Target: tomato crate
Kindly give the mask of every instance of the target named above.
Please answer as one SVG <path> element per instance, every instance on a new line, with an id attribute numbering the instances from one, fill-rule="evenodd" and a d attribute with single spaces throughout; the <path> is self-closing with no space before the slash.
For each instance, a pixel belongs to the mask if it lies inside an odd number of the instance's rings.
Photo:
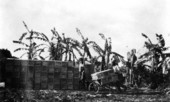
<path id="1" fill-rule="evenodd" d="M 55 67 L 62 67 L 62 61 L 55 61 Z"/>
<path id="2" fill-rule="evenodd" d="M 34 61 L 34 66 L 42 66 L 42 61 Z"/>
<path id="3" fill-rule="evenodd" d="M 60 78 L 64 78 L 63 79 L 65 78 L 66 79 L 67 77 L 67 73 L 60 73 Z"/>
<path id="4" fill-rule="evenodd" d="M 68 62 L 62 62 L 62 67 L 68 67 Z"/>

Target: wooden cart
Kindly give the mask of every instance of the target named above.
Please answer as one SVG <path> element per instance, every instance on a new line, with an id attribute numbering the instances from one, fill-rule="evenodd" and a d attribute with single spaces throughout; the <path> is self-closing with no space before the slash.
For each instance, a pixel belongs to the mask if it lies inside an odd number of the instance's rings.
<path id="1" fill-rule="evenodd" d="M 113 69 L 109 69 L 107 70 L 106 70 L 98 72 L 91 74 L 92 80 L 92 81 L 89 85 L 88 89 L 90 90 L 88 91 L 95 91 L 97 93 L 100 91 L 98 90 L 105 88 L 103 89 L 108 89 L 110 90 L 114 87 L 112 86 L 117 87 L 115 88 L 119 90 L 117 91 L 121 91 L 121 88 L 123 88 L 125 92 L 126 88 L 126 86 L 124 84 L 124 79 L 122 74 L 117 72 L 113 72 L 115 71 Z"/>

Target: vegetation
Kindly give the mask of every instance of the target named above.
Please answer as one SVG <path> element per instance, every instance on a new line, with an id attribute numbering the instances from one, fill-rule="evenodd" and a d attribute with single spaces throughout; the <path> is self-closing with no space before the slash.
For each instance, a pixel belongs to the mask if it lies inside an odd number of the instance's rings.
<path id="1" fill-rule="evenodd" d="M 21 58 L 25 55 L 27 55 L 28 59 L 31 60 L 37 59 L 38 55 L 40 55 L 43 50 L 41 47 L 43 44 L 38 44 L 34 41 L 33 37 L 34 39 L 34 36 L 38 36 L 39 35 L 32 30 L 30 31 L 25 23 L 26 22 L 23 22 L 25 27 L 27 30 L 27 32 L 23 33 L 21 37 L 20 36 L 19 40 L 15 41 L 17 40 L 14 40 L 13 43 L 19 44 L 25 47 L 15 49 L 14 52 L 21 51 L 25 50 L 24 51 L 26 52 L 22 54 L 20 58 Z"/>
<path id="2" fill-rule="evenodd" d="M 51 31 L 52 35 L 51 40 L 50 38 L 46 36 L 46 34 L 31 30 L 31 32 L 23 21 L 25 27 L 27 30 L 27 32 L 23 33 L 19 40 L 13 42 L 24 46 L 25 47 L 15 49 L 15 53 L 17 51 L 23 50 L 26 51 L 21 57 L 25 55 L 26 54 L 28 55 L 28 59 L 32 60 L 37 59 L 46 60 L 47 58 L 51 60 L 74 61 L 79 60 L 78 55 L 74 52 L 78 52 L 79 56 L 79 57 L 84 59 L 89 58 L 93 64 L 96 60 L 97 62 L 100 57 L 102 59 L 100 63 L 101 63 L 102 69 L 103 70 L 107 69 L 110 61 L 110 57 L 115 54 L 123 63 L 124 64 L 126 63 L 121 55 L 113 51 L 112 52 L 112 47 L 111 38 L 106 38 L 104 34 L 99 33 L 100 37 L 105 41 L 104 49 L 100 46 L 94 41 L 89 41 L 89 39 L 84 37 L 84 36 L 78 28 L 76 28 L 76 30 L 77 34 L 81 37 L 82 41 L 80 42 L 77 40 L 70 37 L 66 37 L 64 33 L 63 32 L 61 36 L 54 27 Z M 162 83 L 166 80 L 162 80 L 164 76 L 162 73 L 162 68 L 166 65 L 165 61 L 166 57 L 165 58 L 162 52 L 163 51 L 169 48 L 164 46 L 165 42 L 162 43 L 162 45 L 157 44 L 153 44 L 151 40 L 147 35 L 142 33 L 142 36 L 146 38 L 149 41 L 145 42 L 145 46 L 148 50 L 148 52 L 144 54 L 139 57 L 136 63 L 136 68 L 134 69 L 135 79 L 136 84 L 141 85 L 141 83 L 145 83 L 145 85 L 150 85 L 150 87 L 154 89 L 160 87 L 158 86 Z M 93 56 L 90 51 L 91 47 L 98 55 L 97 57 Z M 45 49 L 47 49 L 49 53 L 49 56 L 42 56 L 42 53 L 46 51 Z M 159 39 L 160 40 L 161 39 L 161 35 L 157 34 L 156 35 Z M 147 64 L 145 63 L 150 61 L 152 63 L 149 65 L 145 65 Z M 28 44 L 25 42 L 28 41 Z M 37 43 L 35 42 L 39 42 L 39 44 Z M 158 59 L 162 58 L 162 60 Z M 157 77 L 156 81 L 155 77 Z"/>

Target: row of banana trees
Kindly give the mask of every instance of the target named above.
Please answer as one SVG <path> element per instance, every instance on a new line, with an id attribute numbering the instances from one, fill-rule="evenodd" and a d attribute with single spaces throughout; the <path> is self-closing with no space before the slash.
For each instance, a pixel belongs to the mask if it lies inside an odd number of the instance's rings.
<path id="1" fill-rule="evenodd" d="M 21 45 L 22 45 L 22 47 L 15 49 L 14 52 L 20 51 L 24 51 L 25 52 L 21 55 L 21 59 L 22 57 L 27 55 L 27 58 L 30 60 L 40 59 L 41 60 L 51 60 L 70 61 L 75 61 L 79 59 L 78 56 L 84 59 L 87 58 L 88 58 L 92 61 L 94 61 L 95 58 L 95 61 L 100 58 L 102 59 L 102 68 L 106 67 L 108 64 L 110 55 L 113 54 L 115 54 L 121 57 L 123 57 L 122 56 L 112 51 L 111 44 L 111 38 L 107 38 L 103 35 L 105 34 L 99 34 L 101 37 L 105 42 L 105 47 L 103 48 L 98 45 L 95 41 L 89 41 L 89 39 L 84 37 L 84 36 L 78 28 L 76 28 L 77 35 L 78 34 L 81 38 L 82 39 L 79 43 L 79 41 L 75 39 L 70 37 L 66 37 L 64 33 L 60 34 L 57 32 L 55 28 L 51 29 L 52 35 L 52 37 L 50 38 L 43 33 L 42 33 L 32 30 L 29 29 L 25 22 L 23 22 L 24 25 L 27 31 L 28 32 L 24 32 L 19 39 L 20 40 L 15 40 L 12 42 Z M 91 48 L 99 55 L 97 56 L 92 56 L 91 51 L 90 52 Z M 46 52 L 46 51 L 50 52 L 48 56 L 44 56 Z"/>
<path id="2" fill-rule="evenodd" d="M 137 81 L 140 79 L 140 82 L 144 82 L 147 86 L 150 86 L 150 88 L 155 89 L 162 85 L 166 85 L 164 84 L 168 82 L 166 81 L 169 81 L 168 76 L 169 78 L 169 74 L 167 75 L 164 74 L 163 70 L 168 70 L 169 61 L 166 60 L 170 58 L 163 53 L 163 52 L 170 48 L 169 47 L 165 47 L 165 42 L 161 34 L 156 34 L 156 36 L 158 40 L 158 44 L 153 44 L 151 40 L 147 35 L 142 33 L 142 36 L 147 39 L 147 40 L 144 45 L 148 50 L 149 51 L 140 56 L 139 57 L 136 63 L 137 66 L 135 70 L 134 71 Z M 148 63 L 149 62 L 151 63 Z"/>

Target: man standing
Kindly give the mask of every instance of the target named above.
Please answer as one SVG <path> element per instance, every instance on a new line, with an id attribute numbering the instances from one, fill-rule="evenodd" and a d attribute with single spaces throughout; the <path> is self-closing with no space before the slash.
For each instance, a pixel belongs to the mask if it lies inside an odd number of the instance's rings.
<path id="1" fill-rule="evenodd" d="M 79 67 L 79 73 L 80 83 L 81 89 L 85 89 L 85 79 L 86 81 L 85 73 L 84 60 L 83 58 L 80 58 Z"/>
<path id="2" fill-rule="evenodd" d="M 134 69 L 134 65 L 137 59 L 136 55 L 135 55 L 136 53 L 136 49 L 132 49 L 131 52 L 130 65 L 130 80 L 131 84 L 134 84 L 135 79 L 134 81 L 135 76 Z"/>

